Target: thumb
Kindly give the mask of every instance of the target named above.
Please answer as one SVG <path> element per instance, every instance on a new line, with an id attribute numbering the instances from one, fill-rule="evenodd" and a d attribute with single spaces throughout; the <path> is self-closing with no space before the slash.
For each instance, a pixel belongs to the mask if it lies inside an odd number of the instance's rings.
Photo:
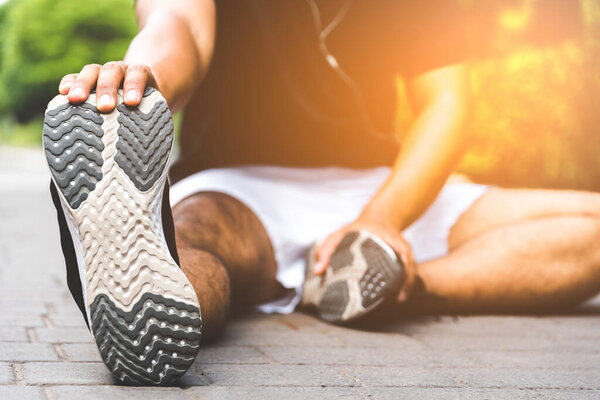
<path id="1" fill-rule="evenodd" d="M 331 257 L 335 248 L 336 244 L 331 237 L 325 240 L 318 248 L 316 252 L 316 262 L 314 266 L 314 271 L 315 275 L 322 275 L 327 269 L 329 265 Z"/>

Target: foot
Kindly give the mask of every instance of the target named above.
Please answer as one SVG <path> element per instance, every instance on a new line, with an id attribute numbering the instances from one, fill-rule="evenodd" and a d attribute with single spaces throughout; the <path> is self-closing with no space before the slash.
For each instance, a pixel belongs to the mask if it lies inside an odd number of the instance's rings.
<path id="1" fill-rule="evenodd" d="M 348 233 L 342 240 L 334 252 L 329 266 L 324 274 L 320 276 L 313 274 L 316 244 L 311 252 L 307 265 L 306 278 L 304 283 L 301 304 L 316 308 L 321 318 L 333 323 L 342 323 L 352 321 L 365 315 L 373 310 L 387 299 L 396 296 L 405 281 L 405 274 L 404 267 L 391 248 L 385 242 L 368 232 L 364 231 Z"/>
<path id="2" fill-rule="evenodd" d="M 64 95 L 57 96 L 49 103 L 44 122 L 43 143 L 52 178 L 51 188 L 58 214 L 69 287 L 91 330 L 103 360 L 118 380 L 130 384 L 165 385 L 185 373 L 192 364 L 198 351 L 201 334 L 200 308 L 194 289 L 179 267 L 175 246 L 173 224 L 168 201 L 167 167 L 173 144 L 173 124 L 167 104 L 159 92 L 148 88 L 139 107 L 131 108 L 122 103 L 122 91 L 116 109 L 103 115 L 96 110 L 94 93 L 82 104 L 72 106 Z"/>

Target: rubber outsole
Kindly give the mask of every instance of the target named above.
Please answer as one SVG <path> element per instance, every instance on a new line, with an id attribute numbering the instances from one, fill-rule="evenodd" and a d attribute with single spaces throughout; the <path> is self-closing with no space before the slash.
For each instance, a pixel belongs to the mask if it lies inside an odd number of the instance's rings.
<path id="1" fill-rule="evenodd" d="M 79 106 L 74 106 L 66 103 L 47 112 L 43 130 L 43 141 L 46 157 L 56 184 L 72 208 L 77 208 L 87 197 L 89 192 L 94 190 L 96 184 L 102 177 L 101 169 L 103 162 L 101 154 L 104 149 L 102 141 L 103 132 L 101 126 L 104 121 L 93 106 L 85 103 Z"/>
<path id="2" fill-rule="evenodd" d="M 404 268 L 389 246 L 368 232 L 350 232 L 342 239 L 332 255 L 330 266 L 324 276 L 318 277 L 311 273 L 314 262 L 314 248 L 311 254 L 307 269 L 307 278 L 304 286 L 302 304 L 314 306 L 321 318 L 332 323 L 346 323 L 360 318 L 369 313 L 388 298 L 396 294 L 403 285 L 405 278 Z"/>
<path id="3" fill-rule="evenodd" d="M 200 307 L 194 290 L 169 251 L 163 231 L 161 209 L 168 162 L 173 144 L 173 123 L 166 103 L 158 91 L 146 90 L 140 107 L 130 108 L 120 103 L 112 113 L 100 114 L 96 108 L 93 94 L 85 103 L 75 106 L 69 104 L 65 96 L 58 96 L 49 104 L 44 127 L 44 146 L 53 180 L 62 196 L 61 202 L 82 267 L 80 271 L 88 320 L 103 360 L 118 380 L 130 384 L 159 385 L 168 384 L 180 376 L 191 366 L 198 351 L 201 335 L 201 320 Z M 87 153 L 76 152 L 78 148 L 87 149 Z"/>

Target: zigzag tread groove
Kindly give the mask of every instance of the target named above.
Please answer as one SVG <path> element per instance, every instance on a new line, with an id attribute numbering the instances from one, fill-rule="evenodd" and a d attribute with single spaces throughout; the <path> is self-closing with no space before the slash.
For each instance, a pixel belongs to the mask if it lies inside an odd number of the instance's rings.
<path id="1" fill-rule="evenodd" d="M 57 185 L 70 206 L 75 209 L 87 198 L 89 193 L 94 190 L 97 183 L 102 177 L 101 169 L 103 164 L 101 153 L 104 148 L 102 141 L 103 131 L 101 127 L 103 119 L 92 105 L 86 103 L 75 105 L 65 103 L 55 108 L 47 110 L 44 122 L 43 135 L 43 141 L 46 157 L 52 174 Z"/>
<path id="2" fill-rule="evenodd" d="M 199 309 L 192 305 L 170 299 L 157 294 L 145 293 L 130 311 L 123 311 L 112 302 L 109 297 L 103 294 L 96 296 L 90 308 L 92 329 L 101 354 L 106 364 L 117 378 L 128 384 L 149 384 L 162 385 L 167 384 L 182 375 L 192 364 L 198 351 L 201 334 L 201 319 Z"/>
<path id="3" fill-rule="evenodd" d="M 118 131 L 119 139 L 117 143 L 117 153 L 114 158 L 116 162 L 140 191 L 148 191 L 157 180 L 166 166 L 172 145 L 174 127 L 166 101 L 158 101 L 148 113 L 143 113 L 139 108 L 133 109 L 122 104 L 117 107 L 120 113 L 118 120 L 120 125 Z"/>

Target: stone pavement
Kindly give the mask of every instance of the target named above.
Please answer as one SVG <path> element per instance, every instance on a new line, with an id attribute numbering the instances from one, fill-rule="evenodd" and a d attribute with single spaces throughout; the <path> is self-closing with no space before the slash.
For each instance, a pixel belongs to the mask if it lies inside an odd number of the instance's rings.
<path id="1" fill-rule="evenodd" d="M 220 340 L 204 345 L 194 366 L 177 388 L 139 388 L 116 386 L 104 366 L 80 315 L 67 291 L 54 214 L 47 191 L 48 179 L 41 152 L 0 148 L 0 399 L 209 399 L 270 398 L 274 399 L 349 398 L 397 399 L 402 398 L 502 398 L 600 399 L 600 298 L 594 299 L 570 314 L 541 317 L 506 316 L 426 317 L 383 324 L 378 331 L 368 332 L 330 326 L 310 316 L 298 313 L 286 316 L 267 316 L 243 310 L 236 314 Z"/>

